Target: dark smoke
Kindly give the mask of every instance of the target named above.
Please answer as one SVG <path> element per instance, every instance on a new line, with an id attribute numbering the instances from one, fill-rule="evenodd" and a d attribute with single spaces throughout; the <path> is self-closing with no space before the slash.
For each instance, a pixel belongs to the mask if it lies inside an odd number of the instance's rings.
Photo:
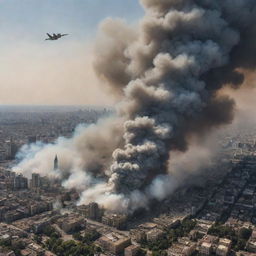
<path id="1" fill-rule="evenodd" d="M 169 151 L 176 150 L 186 151 L 190 136 L 199 136 L 214 128 L 231 122 L 234 115 L 234 101 L 226 96 L 218 96 L 218 91 L 227 84 L 238 87 L 244 82 L 244 75 L 238 71 L 238 68 L 249 69 L 255 69 L 255 40 L 256 2 L 251 0 L 218 0 L 214 1 L 198 0 L 141 0 L 147 12 L 140 25 L 139 35 L 135 38 L 135 32 L 131 31 L 131 37 L 126 34 L 126 38 L 132 38 L 132 40 L 124 42 L 117 37 L 121 32 L 117 31 L 109 50 L 105 49 L 109 54 L 115 48 L 120 50 L 104 60 L 100 54 L 96 60 L 96 69 L 99 73 L 104 69 L 104 76 L 115 88 L 117 83 L 113 79 L 113 74 L 121 68 L 121 72 L 118 71 L 119 91 L 121 87 L 124 93 L 123 101 L 119 110 L 122 116 L 126 116 L 124 140 L 124 147 L 113 152 L 114 161 L 111 167 L 112 176 L 111 180 L 115 185 L 116 192 L 127 194 L 134 190 L 141 190 L 147 185 L 159 174 L 165 172 Z M 112 21 L 111 25 L 116 29 L 118 22 Z M 129 84 L 123 86 L 130 76 Z M 117 62 L 122 64 L 116 69 Z M 121 29 L 127 33 L 127 29 Z"/>

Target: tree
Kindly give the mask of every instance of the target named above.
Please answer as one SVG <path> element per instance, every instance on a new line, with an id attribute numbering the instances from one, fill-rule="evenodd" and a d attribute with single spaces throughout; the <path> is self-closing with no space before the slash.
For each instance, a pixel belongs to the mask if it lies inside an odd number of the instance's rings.
<path id="1" fill-rule="evenodd" d="M 75 240 L 82 241 L 83 239 L 83 237 L 80 232 L 76 232 L 78 233 L 75 233 L 72 235 Z"/>
<path id="2" fill-rule="evenodd" d="M 48 225 L 49 226 L 44 227 L 42 231 L 42 233 L 51 238 L 55 238 L 57 239 L 61 237 L 60 233 L 52 226 Z"/>
<path id="3" fill-rule="evenodd" d="M 100 233 L 95 230 L 96 229 L 93 229 L 85 231 L 82 241 L 84 242 L 82 243 L 86 243 L 89 244 L 93 242 L 99 238 L 100 237 Z"/>
<path id="4" fill-rule="evenodd" d="M 42 236 L 40 235 L 34 235 L 34 239 L 36 243 L 41 244 L 42 242 Z"/>
<path id="5" fill-rule="evenodd" d="M 251 229 L 243 228 L 242 229 L 241 228 L 239 232 L 239 236 L 241 239 L 245 239 L 247 241 L 250 237 L 252 233 L 252 230 Z"/>

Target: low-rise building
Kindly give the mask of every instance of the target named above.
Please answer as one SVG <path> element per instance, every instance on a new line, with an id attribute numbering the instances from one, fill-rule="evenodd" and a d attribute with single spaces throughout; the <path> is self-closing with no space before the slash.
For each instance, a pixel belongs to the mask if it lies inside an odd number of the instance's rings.
<path id="1" fill-rule="evenodd" d="M 155 228 L 151 230 L 146 233 L 146 237 L 147 241 L 152 242 L 154 242 L 162 238 L 163 238 L 165 233 L 161 230 L 157 228 Z"/>
<path id="2" fill-rule="evenodd" d="M 210 255 L 212 252 L 212 244 L 208 242 L 204 242 L 200 245 L 199 250 L 200 254 L 203 255 Z"/>
<path id="3" fill-rule="evenodd" d="M 220 244 L 219 244 L 216 250 L 216 255 L 221 256 L 227 256 L 229 252 L 229 248 L 227 246 Z"/>
<path id="4" fill-rule="evenodd" d="M 246 248 L 249 252 L 253 252 L 256 253 L 256 240 L 252 240 L 250 239 L 247 243 Z"/>
<path id="5" fill-rule="evenodd" d="M 108 225 L 114 227 L 118 229 L 125 229 L 127 222 L 127 217 L 126 215 L 114 214 L 105 214 L 102 218 L 102 223 L 106 225 Z"/>
<path id="6" fill-rule="evenodd" d="M 36 253 L 37 256 L 43 256 L 45 252 L 45 249 L 44 249 L 40 246 L 38 244 L 32 243 L 28 245 L 27 248 L 28 250 L 33 252 Z"/>
<path id="7" fill-rule="evenodd" d="M 15 256 L 15 253 L 11 250 L 1 247 L 0 248 L 0 256 Z"/>
<path id="8" fill-rule="evenodd" d="M 134 240 L 140 243 L 146 241 L 146 232 L 143 230 L 137 229 L 133 229 L 135 230 L 130 231 L 130 233 Z"/>
<path id="9" fill-rule="evenodd" d="M 132 245 L 128 246 L 126 249 L 125 247 L 124 254 L 126 256 L 136 256 L 138 253 L 140 249 L 140 247 L 136 245 Z"/>
<path id="10" fill-rule="evenodd" d="M 177 243 L 175 243 L 167 250 L 168 256 L 190 256 L 195 252 L 196 248 L 196 244 L 195 242 L 191 242 L 188 238 L 180 238 Z"/>
<path id="11" fill-rule="evenodd" d="M 253 231 L 250 238 L 247 243 L 246 248 L 249 252 L 256 253 L 256 230 L 253 230 Z"/>
<path id="12" fill-rule="evenodd" d="M 81 229 L 82 227 L 83 229 L 86 225 L 86 220 L 80 217 L 73 216 L 69 216 L 69 217 L 62 219 L 61 218 L 58 222 L 59 227 L 67 233 L 71 233 Z"/>
<path id="13" fill-rule="evenodd" d="M 178 226 L 180 222 L 180 220 L 176 218 L 164 215 L 165 216 L 161 216 L 158 218 L 154 218 L 154 222 L 161 228 L 167 229 L 174 228 Z"/>
<path id="14" fill-rule="evenodd" d="M 97 242 L 101 248 L 102 247 L 105 251 L 106 250 L 115 255 L 120 255 L 118 254 L 123 253 L 125 248 L 127 247 L 131 244 L 131 240 L 130 237 L 127 237 L 118 233 L 109 233 L 99 238 Z"/>
<path id="15" fill-rule="evenodd" d="M 236 252 L 236 256 L 255 256 L 255 253 L 251 253 L 246 251 L 238 251 L 240 252 Z"/>
<path id="16" fill-rule="evenodd" d="M 230 239 L 224 238 L 220 238 L 219 241 L 219 245 L 221 245 L 225 246 L 230 250 L 231 249 L 232 241 Z"/>
<path id="17" fill-rule="evenodd" d="M 78 206 L 78 212 L 79 212 L 87 218 L 90 219 L 97 221 L 101 221 L 103 213 L 103 209 L 101 209 L 97 203 L 93 202 L 87 205 L 82 205 Z"/>

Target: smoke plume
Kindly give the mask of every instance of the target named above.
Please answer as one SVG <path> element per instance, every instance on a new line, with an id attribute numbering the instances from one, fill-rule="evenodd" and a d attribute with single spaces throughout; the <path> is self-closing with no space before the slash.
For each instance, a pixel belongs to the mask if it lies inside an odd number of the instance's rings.
<path id="1" fill-rule="evenodd" d="M 218 127 L 233 122 L 235 102 L 227 96 L 218 93 L 226 84 L 237 88 L 243 83 L 246 73 L 238 70 L 250 71 L 255 69 L 256 39 L 256 2 L 252 0 L 140 0 L 146 11 L 138 27 L 132 27 L 119 20 L 108 19 L 101 24 L 99 40 L 96 44 L 94 65 L 96 72 L 118 98 L 117 114 L 114 120 L 101 121 L 96 125 L 80 131 L 71 139 L 60 139 L 53 145 L 45 145 L 31 157 L 31 149 L 24 153 L 27 157 L 17 166 L 25 172 L 36 169 L 47 174 L 50 167 L 44 162 L 57 152 L 64 164 L 60 168 L 60 175 L 67 186 L 76 187 L 77 181 L 82 191 L 80 203 L 95 201 L 112 210 L 133 210 L 139 207 L 146 207 L 147 201 L 153 198 L 162 199 L 176 188 L 178 182 L 175 176 L 168 174 L 168 158 L 172 159 L 173 152 L 184 152 L 188 150 L 191 137 L 200 137 Z"/>

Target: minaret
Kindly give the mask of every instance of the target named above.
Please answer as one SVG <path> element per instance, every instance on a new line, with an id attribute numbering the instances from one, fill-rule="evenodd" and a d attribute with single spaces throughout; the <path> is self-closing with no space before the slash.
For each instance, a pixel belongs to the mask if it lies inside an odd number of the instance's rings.
<path id="1" fill-rule="evenodd" d="M 56 154 L 54 161 L 54 170 L 57 170 L 58 168 L 58 158 Z"/>

